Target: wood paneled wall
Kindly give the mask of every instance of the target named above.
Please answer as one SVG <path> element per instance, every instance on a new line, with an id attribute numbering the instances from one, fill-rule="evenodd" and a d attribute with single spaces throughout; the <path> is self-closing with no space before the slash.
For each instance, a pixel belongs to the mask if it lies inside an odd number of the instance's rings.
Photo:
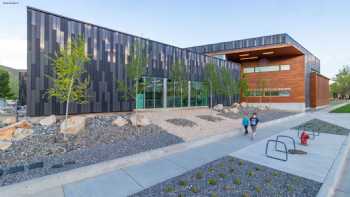
<path id="1" fill-rule="evenodd" d="M 329 103 L 329 79 L 315 72 L 312 72 L 310 76 L 310 82 L 311 92 L 310 97 L 311 107 L 314 108 L 321 106 L 328 105 Z"/>

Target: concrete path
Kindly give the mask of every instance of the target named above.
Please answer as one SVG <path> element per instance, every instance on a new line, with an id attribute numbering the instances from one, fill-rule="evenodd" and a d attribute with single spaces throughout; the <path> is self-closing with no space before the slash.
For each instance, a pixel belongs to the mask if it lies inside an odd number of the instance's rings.
<path id="1" fill-rule="evenodd" d="M 336 116 L 330 115 L 323 112 L 316 112 L 314 113 L 308 113 L 294 117 L 284 121 L 276 121 L 262 125 L 263 127 L 259 129 L 255 140 L 251 141 L 248 137 L 241 134 L 214 141 L 179 152 L 179 151 L 152 159 L 133 165 L 126 165 L 107 173 L 70 183 L 65 184 L 43 191 L 29 195 L 21 195 L 23 196 L 44 197 L 42 196 L 57 197 L 110 197 L 127 196 L 142 190 L 146 188 L 176 176 L 200 166 L 204 164 L 235 152 L 276 134 L 307 121 L 314 118 L 325 120 L 344 127 L 349 121 L 348 117 Z M 0 187 L 0 196 L 22 196 L 20 195 L 11 195 L 11 192 L 2 192 Z M 83 176 L 85 172 L 79 171 Z M 15 186 L 10 189 L 14 190 Z M 87 171 L 86 173 L 92 173 Z"/>
<path id="2" fill-rule="evenodd" d="M 337 197 L 349 197 L 350 195 L 350 152 L 347 156 L 346 160 L 345 167 L 343 170 L 343 175 L 340 179 L 339 183 L 336 188 L 334 196 Z"/>

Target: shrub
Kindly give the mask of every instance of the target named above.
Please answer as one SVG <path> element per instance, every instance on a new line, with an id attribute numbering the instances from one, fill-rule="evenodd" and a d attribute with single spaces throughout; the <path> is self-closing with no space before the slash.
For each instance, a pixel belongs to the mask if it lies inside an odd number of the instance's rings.
<path id="1" fill-rule="evenodd" d="M 256 186 L 255 189 L 256 192 L 259 193 L 261 192 L 261 188 L 258 186 Z"/>
<path id="2" fill-rule="evenodd" d="M 242 197 L 250 197 L 249 193 L 245 192 L 242 194 Z"/>
<path id="3" fill-rule="evenodd" d="M 199 191 L 199 189 L 197 187 L 193 186 L 192 185 L 191 191 L 194 193 L 198 193 Z"/>
<path id="4" fill-rule="evenodd" d="M 185 197 L 185 195 L 183 194 L 179 194 L 178 197 Z"/>
<path id="5" fill-rule="evenodd" d="M 261 170 L 260 167 L 255 167 L 256 172 L 257 171 L 260 171 Z"/>
<path id="6" fill-rule="evenodd" d="M 223 189 L 226 190 L 231 190 L 232 188 L 232 187 L 228 185 L 224 185 Z"/>
<path id="7" fill-rule="evenodd" d="M 292 192 L 293 191 L 293 187 L 291 185 L 287 185 L 287 190 L 288 192 Z"/>
<path id="8" fill-rule="evenodd" d="M 272 171 L 272 176 L 278 176 L 279 174 L 279 173 L 274 171 L 273 173 Z"/>
<path id="9" fill-rule="evenodd" d="M 208 172 L 214 172 L 214 169 L 210 167 L 209 169 L 208 167 Z"/>
<path id="10" fill-rule="evenodd" d="M 203 177 L 203 173 L 201 172 L 197 172 L 195 176 L 197 180 L 198 179 L 202 179 Z"/>
<path id="11" fill-rule="evenodd" d="M 240 165 L 238 166 L 242 166 L 243 165 L 243 161 L 241 159 L 238 164 Z"/>
<path id="12" fill-rule="evenodd" d="M 267 183 L 271 183 L 272 181 L 273 180 L 269 177 L 265 179 L 266 184 Z"/>
<path id="13" fill-rule="evenodd" d="M 217 166 L 220 168 L 224 168 L 225 167 L 224 163 L 221 163 Z"/>
<path id="14" fill-rule="evenodd" d="M 218 194 L 214 192 L 212 192 L 210 196 L 211 197 L 218 197 Z"/>
<path id="15" fill-rule="evenodd" d="M 219 173 L 218 176 L 223 179 L 227 178 L 225 177 L 227 176 L 223 173 Z"/>
<path id="16" fill-rule="evenodd" d="M 170 186 L 166 186 L 164 190 L 165 192 L 169 193 L 174 191 L 174 188 Z"/>
<path id="17" fill-rule="evenodd" d="M 215 179 L 211 178 L 209 179 L 208 180 L 208 184 L 211 185 L 216 185 L 217 183 L 217 181 Z"/>
<path id="18" fill-rule="evenodd" d="M 254 174 L 255 173 L 251 170 L 249 170 L 247 174 L 249 177 L 253 176 Z"/>
<path id="19" fill-rule="evenodd" d="M 235 178 L 237 179 L 234 179 L 234 184 L 239 185 L 241 184 L 241 182 L 239 178 Z"/>
<path id="20" fill-rule="evenodd" d="M 183 180 L 180 180 L 178 184 L 181 186 L 186 187 L 188 185 L 187 181 Z"/>

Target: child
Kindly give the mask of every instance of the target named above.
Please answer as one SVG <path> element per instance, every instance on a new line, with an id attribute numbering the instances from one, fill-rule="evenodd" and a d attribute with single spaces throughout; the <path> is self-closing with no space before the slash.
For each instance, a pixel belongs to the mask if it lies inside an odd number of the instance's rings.
<path id="1" fill-rule="evenodd" d="M 254 112 L 252 117 L 250 119 L 250 125 L 252 130 L 251 139 L 252 140 L 253 140 L 256 134 L 256 130 L 259 120 L 257 117 L 257 114 Z"/>
<path id="2" fill-rule="evenodd" d="M 248 113 L 247 112 L 244 112 L 243 116 L 244 115 L 242 120 L 242 124 L 245 130 L 244 136 L 245 135 L 249 134 L 248 133 L 248 129 L 249 123 Z"/>

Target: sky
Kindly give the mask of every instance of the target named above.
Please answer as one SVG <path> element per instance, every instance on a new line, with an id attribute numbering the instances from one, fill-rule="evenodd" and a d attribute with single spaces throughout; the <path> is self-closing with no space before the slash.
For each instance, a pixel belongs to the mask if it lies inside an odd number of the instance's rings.
<path id="1" fill-rule="evenodd" d="M 331 78 L 335 76 L 339 69 L 344 65 L 350 64 L 350 0 L 344 0 L 218 0 L 99 0 L 0 0 L 0 64 L 13 68 L 26 69 L 26 6 L 30 6 L 113 29 L 173 45 L 180 47 L 186 47 L 247 38 L 280 33 L 287 33 L 321 60 L 321 73 Z"/>

